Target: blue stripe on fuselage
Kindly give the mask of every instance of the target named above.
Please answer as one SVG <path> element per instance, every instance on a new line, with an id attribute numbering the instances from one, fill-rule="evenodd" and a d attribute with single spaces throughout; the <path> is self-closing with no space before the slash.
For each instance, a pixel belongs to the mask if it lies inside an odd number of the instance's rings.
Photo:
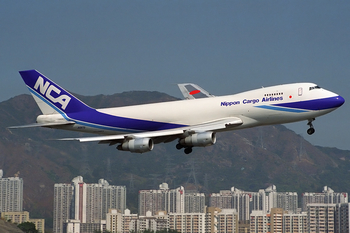
<path id="1" fill-rule="evenodd" d="M 336 108 L 340 106 L 344 103 L 344 99 L 340 96 L 336 96 L 327 98 L 320 99 L 316 99 L 312 100 L 302 101 L 287 103 L 274 104 L 270 105 L 266 105 L 256 106 L 258 108 L 267 109 L 271 110 L 288 112 L 299 113 L 311 111 L 325 110 L 328 109 Z"/>
<path id="2" fill-rule="evenodd" d="M 255 107 L 265 109 L 278 111 L 291 112 L 295 113 L 308 112 L 304 110 L 293 109 L 289 108 L 277 107 L 269 105 L 260 105 L 262 106 L 257 106 Z"/>
<path id="3" fill-rule="evenodd" d="M 336 96 L 332 97 L 320 99 L 317 99 L 304 101 L 294 102 L 289 103 L 273 104 L 275 106 L 290 108 L 297 109 L 309 110 L 313 111 L 330 109 L 339 107 L 344 103 L 344 99 L 340 96 Z"/>

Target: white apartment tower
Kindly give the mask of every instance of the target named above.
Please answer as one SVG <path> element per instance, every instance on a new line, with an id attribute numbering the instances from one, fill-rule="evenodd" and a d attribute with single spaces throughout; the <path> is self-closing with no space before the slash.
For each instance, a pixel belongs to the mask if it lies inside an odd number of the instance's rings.
<path id="1" fill-rule="evenodd" d="M 109 185 L 107 181 L 103 180 L 98 180 L 100 181 L 98 182 L 103 184 L 102 195 L 103 202 L 102 211 L 102 219 L 105 219 L 105 214 L 108 213 L 109 209 L 116 209 L 123 213 L 126 208 L 126 187 L 124 186 L 119 186 Z"/>
<path id="2" fill-rule="evenodd" d="M 222 190 L 218 193 L 214 193 L 210 194 L 209 205 L 211 207 L 224 208 L 231 209 L 233 208 L 233 204 L 232 193 L 230 190 Z"/>
<path id="3" fill-rule="evenodd" d="M 266 200 L 265 205 L 266 206 L 265 211 L 269 211 L 273 208 L 281 208 L 286 211 L 290 213 L 297 213 L 298 205 L 298 194 L 295 192 L 277 192 L 276 186 L 274 185 L 273 185 L 265 189 Z"/>
<path id="4" fill-rule="evenodd" d="M 307 210 L 307 205 L 310 204 L 314 203 L 323 204 L 335 204 L 348 203 L 348 193 L 338 193 L 334 192 L 330 187 L 324 186 L 322 193 L 311 193 L 307 192 L 302 194 L 302 210 L 305 211 Z"/>
<path id="5" fill-rule="evenodd" d="M 250 232 L 253 233 L 284 232 L 287 233 L 293 232 L 294 233 L 303 233 L 307 232 L 307 213 L 295 214 L 291 214 L 281 208 L 272 208 L 269 213 L 261 211 L 253 211 L 251 215 L 250 224 Z"/>
<path id="6" fill-rule="evenodd" d="M 3 172 L 0 168 L 0 212 L 19 212 L 23 211 L 23 179 L 18 177 L 15 177 L 3 178 Z"/>
<path id="7" fill-rule="evenodd" d="M 192 192 L 190 193 L 186 192 L 185 197 L 185 213 L 205 213 L 205 207 L 206 209 L 205 202 L 205 194 L 203 193 L 198 193 Z"/>
<path id="8" fill-rule="evenodd" d="M 282 208 L 282 209 L 291 213 L 297 213 L 298 205 L 298 194 L 295 192 L 278 192 L 277 195 L 277 208 Z"/>
<path id="9" fill-rule="evenodd" d="M 338 233 L 345 233 L 345 232 L 349 233 L 350 231 L 350 203 L 341 203 L 343 204 L 338 204 L 336 205 L 335 216 L 335 232 Z"/>
<path id="10" fill-rule="evenodd" d="M 156 215 L 157 211 L 166 211 L 169 213 L 184 213 L 185 209 L 185 191 L 182 186 L 175 189 L 169 190 L 167 183 L 163 183 L 159 185 L 159 190 L 139 190 L 139 216 L 146 216 L 147 211 L 150 211 L 152 215 Z"/>
<path id="11" fill-rule="evenodd" d="M 54 187 L 54 198 L 53 219 L 53 231 L 56 233 L 62 233 L 63 231 L 63 223 L 67 221 L 67 220 L 71 218 L 70 213 L 70 211 L 72 203 L 73 192 L 73 188 L 71 184 L 55 184 Z"/>
<path id="12" fill-rule="evenodd" d="M 185 211 L 185 204 L 186 202 L 184 197 L 186 196 L 185 191 L 183 186 L 177 187 L 179 188 L 169 190 L 166 192 L 165 201 L 166 206 L 165 210 L 169 213 L 184 213 Z"/>
<path id="13" fill-rule="evenodd" d="M 106 215 L 106 230 L 107 230 L 112 233 L 115 233 L 122 232 L 123 226 L 123 220 L 122 213 L 121 213 L 116 209 L 109 209 L 108 213 Z"/>
<path id="14" fill-rule="evenodd" d="M 146 212 L 149 211 L 153 214 L 152 215 L 156 214 L 156 212 L 165 210 L 165 197 L 166 191 L 164 190 L 140 190 L 139 193 L 139 212 L 138 212 L 140 216 L 146 216 Z"/>
<path id="15" fill-rule="evenodd" d="M 220 194 L 211 194 L 209 202 L 210 207 L 216 207 L 222 209 L 236 209 L 238 214 L 238 219 L 245 221 L 249 220 L 249 216 L 252 211 L 257 210 L 261 210 L 266 211 L 266 196 L 264 190 L 259 190 L 259 192 L 249 192 L 245 191 L 232 187 L 230 191 L 228 190 L 220 191 Z"/>
<path id="16" fill-rule="evenodd" d="M 238 217 L 237 213 L 235 209 L 222 209 L 215 207 L 207 207 L 206 209 L 206 213 L 205 218 L 206 216 L 205 227 L 205 232 L 222 233 L 234 233 L 238 232 Z"/>
<path id="17" fill-rule="evenodd" d="M 169 218 L 169 229 L 176 230 L 179 232 L 198 233 L 204 233 L 206 228 L 206 217 L 205 219 L 206 214 L 204 213 L 170 213 L 168 214 Z"/>
<path id="18" fill-rule="evenodd" d="M 73 179 L 71 184 L 55 184 L 54 197 L 54 217 L 53 221 L 54 229 L 54 233 L 63 233 L 63 225 L 68 220 L 76 220 L 80 223 L 100 223 L 102 219 L 106 219 L 106 215 L 109 209 L 117 209 L 122 212 L 124 212 L 126 204 L 126 190 L 125 186 L 110 186 L 107 181 L 100 179 L 97 184 L 87 184 L 83 182 L 83 177 L 79 176 Z"/>
<path id="19" fill-rule="evenodd" d="M 316 203 L 312 204 L 308 204 L 307 207 L 307 212 L 308 222 L 307 220 L 308 228 L 308 232 L 312 232 L 325 233 L 335 232 L 335 212 L 336 204 L 321 204 Z"/>

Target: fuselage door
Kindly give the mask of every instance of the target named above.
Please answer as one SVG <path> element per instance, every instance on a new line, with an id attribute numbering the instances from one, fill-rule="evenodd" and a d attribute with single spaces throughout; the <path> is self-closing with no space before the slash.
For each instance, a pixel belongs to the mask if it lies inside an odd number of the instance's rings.
<path id="1" fill-rule="evenodd" d="M 298 89 L 298 96 L 302 96 L 303 94 L 303 89 L 304 88 L 300 87 Z"/>

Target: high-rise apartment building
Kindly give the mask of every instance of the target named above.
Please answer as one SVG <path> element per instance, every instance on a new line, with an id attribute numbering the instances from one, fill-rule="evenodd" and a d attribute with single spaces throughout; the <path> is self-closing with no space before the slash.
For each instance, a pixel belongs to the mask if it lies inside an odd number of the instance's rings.
<path id="1" fill-rule="evenodd" d="M 186 194 L 183 186 L 181 186 L 175 189 L 167 189 L 165 197 L 165 205 L 166 205 L 164 210 L 165 210 L 169 213 L 184 213 L 185 211 L 185 198 L 184 198 Z M 159 187 L 167 187 L 169 186 L 165 183 L 164 183 Z"/>
<path id="2" fill-rule="evenodd" d="M 301 212 L 303 213 L 284 213 L 283 218 L 283 232 L 288 233 L 292 233 L 290 232 L 297 233 L 306 233 L 307 231 L 307 213 L 305 212 Z"/>
<path id="3" fill-rule="evenodd" d="M 122 223 L 122 232 L 124 233 L 128 233 L 137 229 L 137 223 L 138 215 L 136 214 L 131 214 L 130 210 L 128 209 L 127 208 L 122 216 L 123 225 Z"/>
<path id="4" fill-rule="evenodd" d="M 323 204 L 321 203 L 328 204 L 335 204 L 348 203 L 348 193 L 338 193 L 334 192 L 330 187 L 324 186 L 322 193 L 313 193 L 307 192 L 302 194 L 302 209 L 303 211 L 307 211 L 307 205 L 309 204 L 316 203 Z"/>
<path id="5" fill-rule="evenodd" d="M 345 233 L 345 232 L 349 233 L 350 231 L 350 203 L 341 203 L 343 204 L 338 204 L 336 205 L 335 216 L 335 232 L 338 233 Z"/>
<path id="6" fill-rule="evenodd" d="M 295 192 L 277 192 L 276 186 L 272 185 L 264 190 L 265 192 L 266 197 L 266 201 L 265 206 L 266 204 L 265 211 L 269 211 L 273 208 L 281 208 L 286 211 L 290 213 L 297 213 L 298 211 L 298 194 Z"/>
<path id="7" fill-rule="evenodd" d="M 206 226 L 206 224 L 205 213 L 168 213 L 169 219 L 169 229 L 176 230 L 179 232 L 200 233 L 205 232 Z"/>
<path id="8" fill-rule="evenodd" d="M 0 168 L 0 212 L 21 212 L 23 209 L 23 179 L 18 177 L 15 177 L 3 178 L 3 172 Z"/>
<path id="9" fill-rule="evenodd" d="M 54 214 L 53 225 L 55 233 L 62 233 L 64 228 L 64 224 L 68 219 L 78 220 L 80 224 L 74 223 L 74 225 L 80 225 L 81 228 L 88 224 L 100 224 L 101 220 L 105 219 L 109 208 L 110 209 L 124 208 L 119 210 L 123 212 L 126 206 L 126 190 L 125 186 L 110 186 L 107 181 L 100 179 L 97 184 L 87 184 L 83 182 L 83 177 L 79 176 L 73 179 L 71 184 L 55 184 L 54 189 Z"/>
<path id="10" fill-rule="evenodd" d="M 312 204 L 308 204 L 307 206 L 308 226 L 308 232 L 328 233 L 335 232 L 335 210 L 336 204 L 323 204 L 316 203 Z"/>
<path id="11" fill-rule="evenodd" d="M 184 213 L 185 209 L 184 210 L 185 204 L 185 191 L 182 186 L 178 188 L 169 190 L 168 185 L 169 184 L 163 183 L 159 185 L 159 190 L 139 190 L 139 216 L 146 216 L 147 211 L 150 211 L 153 216 L 159 211 L 165 211 L 169 213 Z"/>
<path id="12" fill-rule="evenodd" d="M 209 206 L 211 207 L 224 208 L 231 209 L 233 208 L 232 191 L 228 190 L 222 190 L 218 193 L 214 193 L 210 194 L 209 202 Z"/>
<path id="13" fill-rule="evenodd" d="M 105 219 L 105 214 L 108 213 L 109 209 L 111 208 L 116 209 L 122 212 L 123 213 L 126 208 L 126 187 L 124 186 L 119 186 L 109 185 L 107 181 L 103 180 L 99 181 L 103 184 L 102 195 L 103 202 L 102 211 L 102 219 Z"/>
<path id="14" fill-rule="evenodd" d="M 275 232 L 292 233 L 290 232 L 297 233 L 307 233 L 307 213 L 296 214 L 292 214 L 285 211 L 281 208 L 272 208 L 269 213 L 262 211 L 253 211 L 251 215 L 250 224 L 250 233 L 262 233 Z"/>
<path id="15" fill-rule="evenodd" d="M 160 231 L 165 229 L 169 229 L 168 218 L 168 216 L 165 211 L 158 211 L 156 215 L 152 215 L 150 211 L 147 211 L 146 216 L 139 216 L 136 222 L 136 229 L 132 229 L 136 232 L 142 232 L 146 230 L 149 230 L 153 232 Z"/>
<path id="16" fill-rule="evenodd" d="M 140 190 L 139 193 L 139 212 L 138 212 L 140 216 L 146 216 L 146 212 L 149 211 L 154 215 L 156 212 L 165 210 L 165 202 L 166 190 Z"/>
<path id="17" fill-rule="evenodd" d="M 230 191 L 226 190 L 222 191 L 218 194 L 211 194 L 209 201 L 209 207 L 217 207 L 221 209 L 236 209 L 238 214 L 238 220 L 243 221 L 249 220 L 249 214 L 254 210 L 261 210 L 266 211 L 266 196 L 264 190 L 259 190 L 259 192 L 249 192 L 245 191 L 232 187 Z"/>
<path id="18" fill-rule="evenodd" d="M 71 184 L 55 184 L 54 187 L 54 198 L 53 219 L 53 231 L 56 233 L 62 233 L 63 231 L 63 223 L 69 219 L 72 218 L 70 212 L 71 214 L 71 209 L 73 193 L 73 188 Z"/>
<path id="19" fill-rule="evenodd" d="M 297 213 L 298 207 L 298 194 L 295 192 L 277 192 L 277 208 L 281 208 L 284 210 L 289 212 L 290 213 Z"/>
<path id="20" fill-rule="evenodd" d="M 205 207 L 206 209 L 205 200 L 205 194 L 203 193 L 190 192 L 186 192 L 185 197 L 185 213 L 205 213 Z"/>
<path id="21" fill-rule="evenodd" d="M 108 213 L 106 215 L 106 230 L 107 230 L 112 233 L 122 232 L 123 226 L 123 220 L 122 213 L 116 209 L 109 209 Z"/>
<path id="22" fill-rule="evenodd" d="M 206 210 L 206 227 L 205 232 L 226 233 L 234 233 L 238 232 L 238 215 L 235 209 L 222 209 L 215 207 L 207 207 Z"/>

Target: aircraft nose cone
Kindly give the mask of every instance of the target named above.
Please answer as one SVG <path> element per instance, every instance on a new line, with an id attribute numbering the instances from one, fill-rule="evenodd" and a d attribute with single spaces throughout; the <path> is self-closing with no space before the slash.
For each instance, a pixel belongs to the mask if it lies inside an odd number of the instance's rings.
<path id="1" fill-rule="evenodd" d="M 334 98 L 333 101 L 334 107 L 339 107 L 343 105 L 345 101 L 345 99 L 343 97 L 339 96 L 338 96 Z"/>

